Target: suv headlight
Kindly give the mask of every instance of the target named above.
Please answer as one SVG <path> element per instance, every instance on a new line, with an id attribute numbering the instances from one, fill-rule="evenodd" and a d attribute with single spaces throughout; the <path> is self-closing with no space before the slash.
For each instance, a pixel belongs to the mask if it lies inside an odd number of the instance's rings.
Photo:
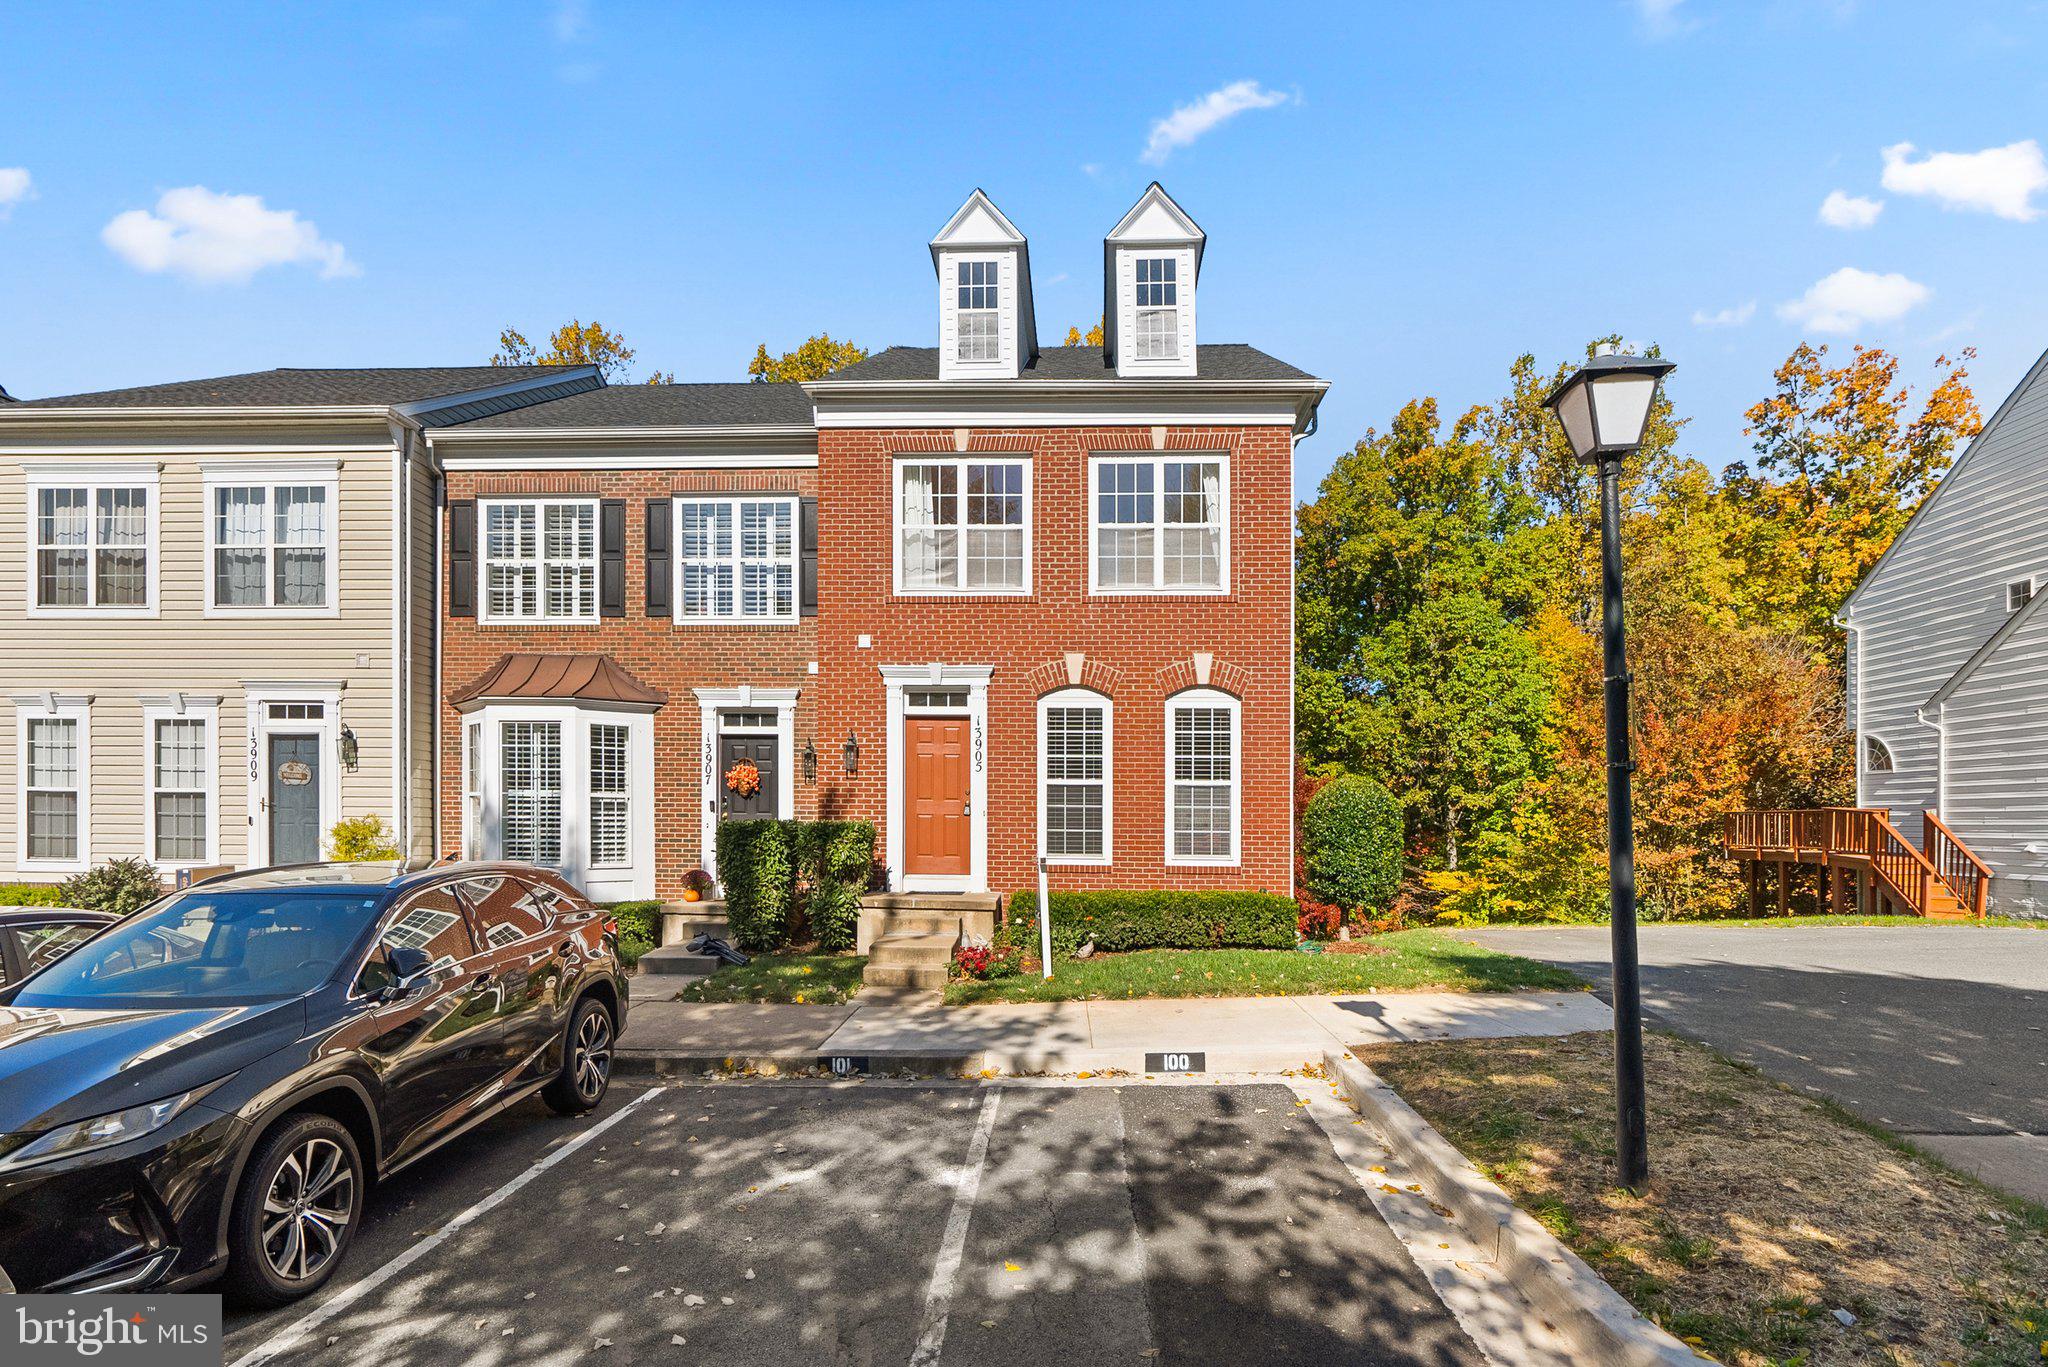
<path id="1" fill-rule="evenodd" d="M 220 1084 L 217 1081 L 181 1094 L 89 1119 L 68 1123 L 37 1135 L 13 1135 L 0 1137 L 0 1171 L 16 1169 L 120 1145 L 159 1130 Z"/>

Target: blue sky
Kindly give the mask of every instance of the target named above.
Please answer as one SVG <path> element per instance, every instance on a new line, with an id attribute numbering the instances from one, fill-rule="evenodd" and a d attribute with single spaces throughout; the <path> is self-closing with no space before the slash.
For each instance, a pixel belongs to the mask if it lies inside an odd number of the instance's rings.
<path id="1" fill-rule="evenodd" d="M 1740 415 L 1798 339 L 1894 347 L 1918 382 L 1938 352 L 1976 345 L 1975 379 L 1987 413 L 2048 343 L 2048 11 L 2042 5 L 1598 0 L 1550 5 L 1357 5 L 1256 14 L 1246 5 L 701 6 L 413 0 L 399 5 L 9 5 L 0 128 L 0 384 L 24 397 L 277 366 L 481 362 L 507 323 L 538 336 L 568 315 L 599 318 L 680 379 L 739 379 L 757 341 L 781 349 L 822 328 L 873 347 L 934 340 L 934 292 L 924 243 L 978 184 L 1030 235 L 1043 342 L 1099 312 L 1100 238 L 1155 174 L 1209 232 L 1199 319 L 1206 341 L 1249 341 L 1333 381 L 1319 434 L 1301 447 L 1296 484 L 1305 498 L 1339 452 L 1413 394 L 1437 394 L 1449 412 L 1496 395 L 1517 352 L 1555 359 L 1605 330 L 1664 346 L 1693 452 L 1717 466 L 1747 454 Z"/>

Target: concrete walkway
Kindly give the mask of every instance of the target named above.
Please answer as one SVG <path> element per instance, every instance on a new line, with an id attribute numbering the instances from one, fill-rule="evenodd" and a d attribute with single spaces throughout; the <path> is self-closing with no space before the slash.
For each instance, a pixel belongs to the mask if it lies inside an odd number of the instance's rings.
<path id="1" fill-rule="evenodd" d="M 833 1006 L 636 1002 L 620 1045 L 620 1067 L 639 1071 L 684 1072 L 731 1067 L 815 1067 L 832 1058 L 866 1059 L 870 1068 L 947 1074 L 1148 1071 L 1147 1054 L 1201 1055 L 1199 1071 L 1239 1073 L 1277 1072 L 1319 1062 L 1328 1048 L 1389 1041 L 1564 1034 L 1610 1028 L 1609 1008 L 1589 993 L 1441 993 L 1071 1002 L 947 1008 L 853 1003 Z M 1154 1072 L 1180 1070 L 1153 1060 Z"/>

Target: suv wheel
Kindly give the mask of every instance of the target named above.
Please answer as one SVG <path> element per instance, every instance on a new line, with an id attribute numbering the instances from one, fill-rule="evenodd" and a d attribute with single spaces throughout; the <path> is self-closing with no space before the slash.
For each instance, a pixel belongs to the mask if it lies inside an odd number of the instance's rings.
<path id="1" fill-rule="evenodd" d="M 325 1283 L 339 1265 L 361 1221 L 365 1187 L 361 1160 L 353 1135 L 335 1119 L 318 1113 L 290 1117 L 262 1141 L 243 1174 L 231 1218 L 227 1291 L 242 1304 L 270 1307 L 303 1297 Z"/>
<path id="2" fill-rule="evenodd" d="M 569 1024 L 560 1073 L 541 1091 L 544 1101 L 558 1113 L 570 1116 L 584 1114 L 598 1106 L 607 1091 L 612 1066 L 615 1031 L 611 1014 L 602 1002 L 591 996 L 580 1000 Z"/>

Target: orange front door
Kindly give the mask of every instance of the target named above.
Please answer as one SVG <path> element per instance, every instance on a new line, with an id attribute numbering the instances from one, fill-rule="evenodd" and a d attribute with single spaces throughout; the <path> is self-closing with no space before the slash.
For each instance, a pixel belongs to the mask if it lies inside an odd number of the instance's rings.
<path id="1" fill-rule="evenodd" d="M 907 719 L 904 871 L 905 876 L 965 877 L 971 874 L 971 835 L 969 770 L 970 720 L 956 717 L 912 717 Z"/>

